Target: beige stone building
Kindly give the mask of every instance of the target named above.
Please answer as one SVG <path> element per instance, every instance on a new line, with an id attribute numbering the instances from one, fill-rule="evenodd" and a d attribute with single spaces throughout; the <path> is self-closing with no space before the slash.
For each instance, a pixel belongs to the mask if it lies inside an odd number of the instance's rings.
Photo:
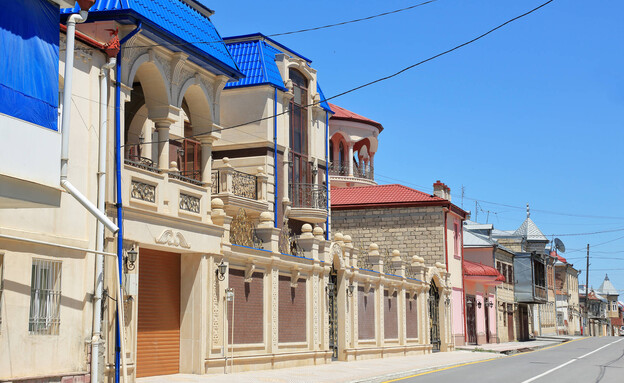
<path id="1" fill-rule="evenodd" d="M 422 259 L 425 265 L 445 271 L 442 275 L 427 275 L 423 282 L 430 287 L 428 303 L 429 307 L 426 326 L 433 349 L 446 351 L 454 348 L 456 340 L 461 341 L 465 336 L 461 319 L 456 327 L 452 316 L 463 318 L 463 290 L 461 256 L 461 227 L 467 213 L 450 202 L 450 189 L 438 181 L 434 186 L 434 196 L 400 185 L 363 186 L 359 187 L 332 189 L 332 230 L 351 234 L 362 243 L 375 242 L 388 256 L 396 249 L 408 259 L 415 258 Z"/>
<path id="2" fill-rule="evenodd" d="M 579 290 L 578 277 L 580 273 L 577 269 L 564 258 L 555 252 L 557 259 L 555 266 L 555 281 L 557 297 L 557 334 L 577 335 L 581 335 L 581 324 L 582 319 L 580 314 L 579 299 Z"/>

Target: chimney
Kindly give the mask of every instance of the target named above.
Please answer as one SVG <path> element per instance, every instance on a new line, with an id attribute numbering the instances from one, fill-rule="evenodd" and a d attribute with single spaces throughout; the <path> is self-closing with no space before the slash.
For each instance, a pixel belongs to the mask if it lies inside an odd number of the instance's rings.
<path id="1" fill-rule="evenodd" d="M 451 200 L 450 189 L 450 188 L 439 180 L 437 180 L 433 185 L 434 192 L 434 196 L 445 199 L 449 201 Z"/>

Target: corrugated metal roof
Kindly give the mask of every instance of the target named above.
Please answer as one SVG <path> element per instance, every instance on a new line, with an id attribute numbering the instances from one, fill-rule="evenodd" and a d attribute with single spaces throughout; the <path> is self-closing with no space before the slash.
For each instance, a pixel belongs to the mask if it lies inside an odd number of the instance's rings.
<path id="1" fill-rule="evenodd" d="M 260 34 L 241 36 L 229 38 L 225 38 L 226 44 L 238 66 L 245 75 L 245 77 L 237 81 L 226 84 L 226 89 L 258 85 L 264 85 L 268 84 L 274 86 L 280 90 L 287 91 L 275 60 L 277 54 L 290 52 L 291 51 L 283 52 L 265 40 L 277 43 Z M 327 102 L 318 82 L 317 83 L 317 91 L 323 101 L 320 104 L 323 109 L 332 112 L 332 110 Z M 232 42 L 226 42 L 230 40 L 235 40 Z"/>
<path id="2" fill-rule="evenodd" d="M 530 241 L 548 241 L 548 238 L 543 235 L 543 234 L 537 226 L 531 219 L 530 217 L 527 217 L 520 227 L 514 232 L 514 235 L 525 238 Z"/>
<path id="3" fill-rule="evenodd" d="M 275 57 L 280 51 L 263 41 L 259 40 L 249 40 L 226 44 L 241 71 L 245 74 L 245 78 L 227 84 L 225 89 L 232 88 L 265 84 L 270 84 L 282 90 L 286 91 L 281 75 L 275 61 Z"/>
<path id="4" fill-rule="evenodd" d="M 463 247 L 492 247 L 497 243 L 486 236 L 480 234 L 474 233 L 464 228 L 463 233 Z"/>
<path id="5" fill-rule="evenodd" d="M 606 276 L 605 274 L 605 278 L 604 280 L 597 291 L 598 291 L 599 294 L 606 295 L 619 295 L 618 291 L 617 290 L 609 279 L 607 274 Z"/>
<path id="6" fill-rule="evenodd" d="M 183 0 L 97 0 L 89 12 L 91 21 L 99 16 L 103 19 L 115 19 L 119 13 L 133 13 L 142 20 L 151 22 L 176 38 L 212 57 L 234 70 L 238 72 L 237 65 L 215 27 L 208 18 Z M 80 7 L 76 4 L 74 8 L 61 9 L 61 14 L 77 13 Z M 172 47 L 182 47 L 182 45 L 173 45 Z"/>

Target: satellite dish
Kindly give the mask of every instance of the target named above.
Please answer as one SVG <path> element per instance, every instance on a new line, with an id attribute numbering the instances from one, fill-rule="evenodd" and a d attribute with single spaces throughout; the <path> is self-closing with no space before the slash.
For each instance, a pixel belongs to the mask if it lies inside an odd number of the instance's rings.
<path id="1" fill-rule="evenodd" d="M 558 238 L 556 238 L 554 239 L 555 245 L 556 250 L 557 250 L 563 253 L 565 252 L 565 246 L 563 242 Z"/>

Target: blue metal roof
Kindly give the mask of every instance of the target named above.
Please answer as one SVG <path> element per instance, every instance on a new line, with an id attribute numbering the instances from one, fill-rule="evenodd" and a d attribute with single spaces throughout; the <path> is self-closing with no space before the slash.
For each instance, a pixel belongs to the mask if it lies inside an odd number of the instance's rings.
<path id="1" fill-rule="evenodd" d="M 274 43 L 275 42 L 259 34 L 252 35 L 240 36 L 225 39 L 228 48 L 241 71 L 245 74 L 245 77 L 235 82 L 231 82 L 226 85 L 225 89 L 259 85 L 271 85 L 283 91 L 287 91 L 276 63 L 275 56 L 283 52 L 267 42 L 267 39 Z M 325 110 L 332 112 L 327 102 L 323 101 L 320 106 Z M 317 92 L 321 95 L 321 100 L 326 100 L 320 87 L 317 82 Z M 251 38 L 253 39 L 227 43 L 231 39 L 239 39 L 241 38 Z M 287 47 L 279 46 L 290 52 Z"/>
<path id="2" fill-rule="evenodd" d="M 207 56 L 209 63 L 218 70 L 237 79 L 241 77 L 241 73 L 218 32 L 210 19 L 188 4 L 183 0 L 97 0 L 90 10 L 87 22 L 101 20 L 112 20 L 121 21 L 125 18 L 135 18 L 143 22 L 146 29 L 153 33 L 149 36 L 164 45 L 173 44 L 167 47 L 174 50 L 183 50 L 190 54 Z M 62 9 L 60 14 L 65 15 L 78 12 L 79 7 L 77 3 L 74 8 Z M 203 64 L 194 60 L 198 64 Z"/>

